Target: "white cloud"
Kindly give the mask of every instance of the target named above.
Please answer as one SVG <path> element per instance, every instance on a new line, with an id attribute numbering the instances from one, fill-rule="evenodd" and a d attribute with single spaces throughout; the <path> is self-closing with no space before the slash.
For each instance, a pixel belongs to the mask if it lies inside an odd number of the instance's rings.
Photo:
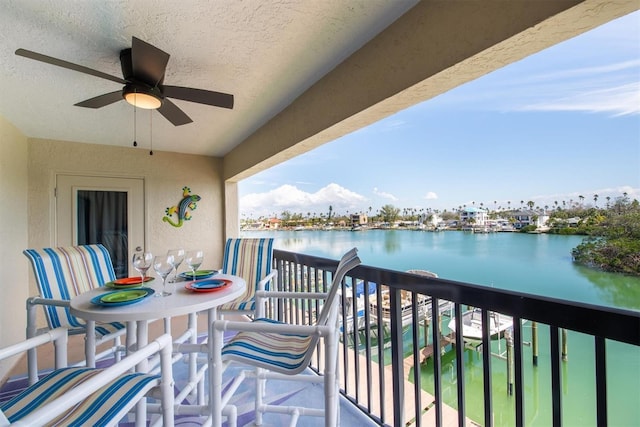
<path id="1" fill-rule="evenodd" d="M 347 210 L 355 210 L 361 208 L 367 200 L 364 196 L 351 191 L 334 183 L 332 183 L 314 193 L 305 192 L 292 185 L 284 185 L 264 193 L 251 193 L 242 197 L 239 204 L 241 213 L 251 217 L 279 215 L 284 211 L 288 211 L 292 213 L 328 213 L 330 205 L 335 213 L 343 213 Z"/>
<path id="2" fill-rule="evenodd" d="M 535 72 L 525 69 L 529 59 L 525 59 L 521 64 L 515 64 L 504 70 L 499 70 L 473 85 L 462 86 L 443 97 L 441 102 L 453 106 L 465 105 L 470 108 L 493 111 L 562 111 L 596 113 L 618 116 L 640 114 L 640 82 L 638 78 L 640 71 L 640 59 L 623 60 L 599 65 L 574 66 L 552 71 L 542 70 Z"/>
<path id="3" fill-rule="evenodd" d="M 427 192 L 425 196 L 423 197 L 427 200 L 434 200 L 438 199 L 438 197 L 437 193 L 433 192 Z"/>
<path id="4" fill-rule="evenodd" d="M 601 78 L 605 75 L 610 77 L 615 73 L 627 70 L 632 72 L 627 76 L 632 77 L 640 65 L 640 59 L 634 59 L 615 63 L 577 68 L 561 70 L 547 73 L 529 76 L 525 76 L 521 82 L 525 82 L 528 84 L 534 84 L 541 81 L 558 81 L 564 79 L 568 82 L 576 81 L 577 78 L 582 77 L 590 78 L 594 76 Z"/>
<path id="5" fill-rule="evenodd" d="M 601 113 L 610 113 L 617 116 L 621 115 L 640 114 L 640 82 L 633 82 L 627 84 L 611 87 L 604 87 L 589 89 L 583 87 L 582 89 L 578 88 L 572 92 L 561 94 L 553 99 L 551 99 L 523 106 L 518 109 L 524 111 L 577 111 Z"/>
<path id="6" fill-rule="evenodd" d="M 393 195 L 393 194 L 381 191 L 376 187 L 374 187 L 373 191 L 375 195 L 382 198 L 387 199 L 394 201 L 396 201 L 399 199 Z"/>

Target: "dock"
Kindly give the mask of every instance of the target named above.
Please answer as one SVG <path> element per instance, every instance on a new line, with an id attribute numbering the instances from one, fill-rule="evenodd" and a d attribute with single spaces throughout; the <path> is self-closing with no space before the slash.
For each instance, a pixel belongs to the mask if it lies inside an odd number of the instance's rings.
<path id="1" fill-rule="evenodd" d="M 372 375 L 371 384 L 367 384 L 366 368 L 369 363 L 372 372 L 376 372 L 380 369 L 379 364 L 358 353 L 352 348 L 346 347 L 348 364 L 352 370 L 356 365 L 360 366 L 361 375 L 358 376 L 358 384 L 352 372 L 345 372 L 344 359 L 340 356 L 340 386 L 348 391 L 352 395 L 357 393 L 360 404 L 366 407 L 370 406 L 369 410 L 376 414 L 385 414 L 385 423 L 393 424 L 392 374 L 390 365 L 384 366 L 384 376 L 382 385 L 377 374 Z M 416 396 L 413 383 L 408 380 L 409 374 L 414 367 L 412 355 L 404 360 L 404 402 L 405 426 L 416 425 L 415 413 L 417 412 L 414 406 Z M 421 426 L 435 426 L 435 397 L 421 389 L 420 394 L 421 410 Z M 458 414 L 456 409 L 443 403 L 442 412 L 443 426 L 458 426 Z M 478 427 L 475 423 L 467 417 L 465 425 L 471 427 Z M 383 405 L 381 405 L 381 386 L 385 388 Z M 344 355 L 345 349 L 341 342 L 339 346 L 340 355 Z M 344 383 L 346 373 L 347 383 Z"/>
<path id="2" fill-rule="evenodd" d="M 450 334 L 441 336 L 440 345 L 441 349 L 451 344 L 455 346 L 455 333 L 451 332 Z M 423 355 L 422 363 L 426 363 L 427 359 L 433 356 L 433 351 L 434 345 L 430 344 L 422 349 L 422 357 Z"/>

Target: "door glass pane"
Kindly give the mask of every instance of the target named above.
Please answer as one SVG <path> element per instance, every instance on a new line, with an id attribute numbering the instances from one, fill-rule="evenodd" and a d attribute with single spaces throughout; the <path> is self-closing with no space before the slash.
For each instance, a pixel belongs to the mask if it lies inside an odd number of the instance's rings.
<path id="1" fill-rule="evenodd" d="M 117 278 L 127 277 L 128 267 L 128 243 L 127 234 L 128 230 L 127 217 L 127 192 L 109 191 L 77 190 L 77 217 L 78 221 L 77 240 L 79 245 L 102 243 L 110 253 Z"/>

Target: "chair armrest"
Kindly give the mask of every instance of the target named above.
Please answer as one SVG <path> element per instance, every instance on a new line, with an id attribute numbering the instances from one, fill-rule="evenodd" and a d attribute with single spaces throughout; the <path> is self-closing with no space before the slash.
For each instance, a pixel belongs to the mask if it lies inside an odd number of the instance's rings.
<path id="1" fill-rule="evenodd" d="M 280 323 L 269 323 L 243 322 L 223 320 L 214 320 L 211 325 L 210 333 L 221 332 L 229 330 L 236 331 L 259 332 L 273 333 L 292 334 L 309 335 L 316 334 L 320 336 L 326 336 L 334 332 L 335 328 L 327 325 L 296 325 Z"/>
<path id="2" fill-rule="evenodd" d="M 0 349 L 0 360 L 17 355 L 26 351 L 47 343 L 53 342 L 56 347 L 56 368 L 66 366 L 66 349 L 68 341 L 67 328 L 57 328 L 37 336 L 4 348 Z M 64 356 L 64 361 L 59 361 L 65 365 L 63 366 L 58 366 L 58 358 Z M 65 350 L 65 355 L 59 354 L 59 350 L 63 349 Z"/>
<path id="3" fill-rule="evenodd" d="M 267 302 L 267 298 L 262 298 L 258 296 L 258 294 L 265 291 L 266 284 L 275 279 L 277 275 L 277 270 L 273 269 L 269 274 L 259 281 L 257 286 L 255 298 L 255 313 L 256 317 L 262 317 L 266 310 Z"/>
<path id="4" fill-rule="evenodd" d="M 269 274 L 259 281 L 257 287 L 257 291 L 264 291 L 265 289 L 266 284 L 271 281 L 275 278 L 277 274 L 277 270 L 273 269 Z"/>
<path id="5" fill-rule="evenodd" d="M 256 291 L 256 297 L 263 298 L 271 298 L 294 299 L 325 299 L 328 297 L 328 293 L 308 292 L 301 292 L 279 291 Z"/>
<path id="6" fill-rule="evenodd" d="M 329 293 L 303 292 L 279 291 L 272 291 L 258 290 L 255 295 L 256 307 L 256 317 L 265 317 L 267 304 L 267 300 L 276 298 L 285 299 L 326 299 Z"/>
<path id="7" fill-rule="evenodd" d="M 173 387 L 173 378 L 171 372 L 171 363 L 172 337 L 168 334 L 164 334 L 145 346 L 114 364 L 80 385 L 49 403 L 34 411 L 14 424 L 18 426 L 44 425 L 47 421 L 51 421 L 68 410 L 94 392 L 111 382 L 118 376 L 132 369 L 139 363 L 155 353 L 160 352 L 163 365 L 163 379 L 171 383 L 162 385 Z"/>
<path id="8" fill-rule="evenodd" d="M 29 338 L 36 336 L 37 332 L 36 307 L 39 305 L 49 306 L 70 307 L 70 300 L 63 300 L 43 298 L 39 296 L 35 297 L 31 297 L 26 300 L 27 324 L 26 337 Z M 35 354 L 28 359 L 32 362 L 35 358 Z"/>
<path id="9" fill-rule="evenodd" d="M 47 305 L 65 307 L 70 307 L 70 300 L 62 300 L 46 298 L 43 298 L 39 296 L 34 297 L 27 298 L 27 307 L 35 305 Z"/>

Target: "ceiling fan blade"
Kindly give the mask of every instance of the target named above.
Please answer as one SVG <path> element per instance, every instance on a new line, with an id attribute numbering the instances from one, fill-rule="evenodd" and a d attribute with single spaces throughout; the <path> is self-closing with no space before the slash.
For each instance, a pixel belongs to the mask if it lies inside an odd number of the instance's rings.
<path id="1" fill-rule="evenodd" d="M 133 36 L 131 49 L 132 67 L 134 76 L 138 79 L 143 81 L 153 87 L 162 82 L 170 55 L 154 46 Z"/>
<path id="2" fill-rule="evenodd" d="M 100 108 L 118 101 L 123 100 L 122 94 L 121 90 L 101 95 L 75 104 L 73 105 L 83 107 L 90 108 Z"/>
<path id="3" fill-rule="evenodd" d="M 161 114 L 175 126 L 178 126 L 190 123 L 192 122 L 192 119 L 177 106 L 169 100 L 165 98 L 162 103 L 161 107 L 156 110 Z"/>
<path id="4" fill-rule="evenodd" d="M 232 109 L 234 105 L 234 96 L 230 94 L 200 89 L 176 86 L 164 85 L 162 89 L 164 96 L 187 101 L 225 108 Z"/>
<path id="5" fill-rule="evenodd" d="M 95 76 L 101 78 L 113 81 L 117 83 L 125 84 L 126 83 L 122 78 L 114 76 L 76 64 L 66 61 L 35 52 L 19 48 L 15 52 L 15 54 L 21 56 L 31 59 L 57 66 L 79 72 Z"/>

